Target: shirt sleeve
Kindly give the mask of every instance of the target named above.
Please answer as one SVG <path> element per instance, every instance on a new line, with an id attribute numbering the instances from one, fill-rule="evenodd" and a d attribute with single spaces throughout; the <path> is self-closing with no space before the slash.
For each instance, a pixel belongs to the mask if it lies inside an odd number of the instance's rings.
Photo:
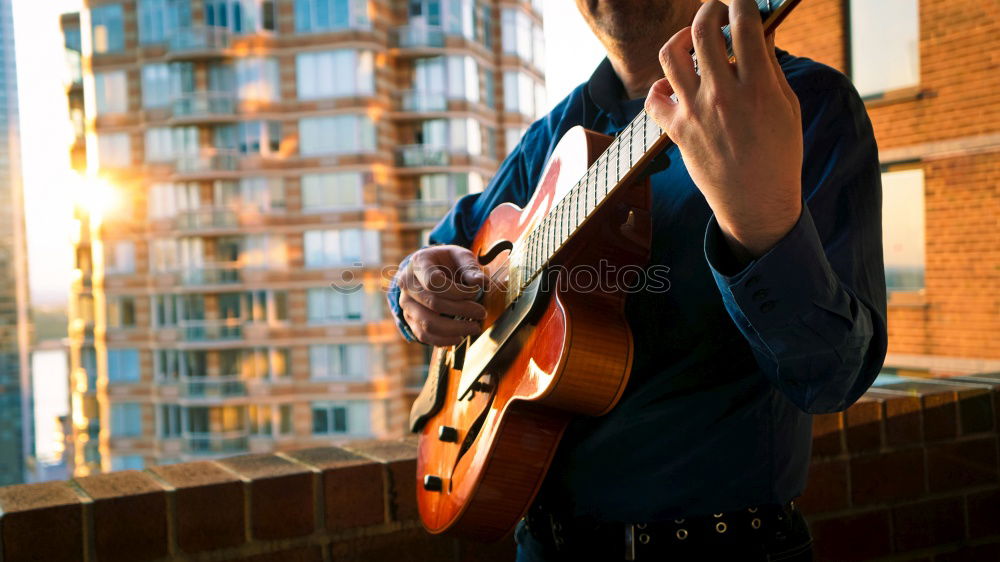
<path id="1" fill-rule="evenodd" d="M 881 232 L 881 181 L 875 138 L 862 102 L 849 83 L 829 91 L 799 93 L 803 117 L 804 149 L 803 182 L 804 207 L 796 224 L 773 248 L 737 273 L 727 269 L 731 255 L 714 215 L 706 229 L 705 253 L 728 312 L 752 348 L 759 365 L 774 386 L 805 412 L 822 413 L 844 410 L 862 395 L 880 371 L 886 352 L 886 298 Z"/>

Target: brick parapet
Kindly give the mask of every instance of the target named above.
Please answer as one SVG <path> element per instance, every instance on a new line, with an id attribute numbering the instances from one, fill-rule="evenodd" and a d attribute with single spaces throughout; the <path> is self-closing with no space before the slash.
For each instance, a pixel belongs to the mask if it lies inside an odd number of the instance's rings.
<path id="1" fill-rule="evenodd" d="M 67 560 L 304 561 L 513 561 L 515 548 L 511 537 L 490 546 L 427 534 L 420 526 L 415 503 L 415 439 L 352 442 L 345 445 L 155 467 L 145 471 L 125 471 L 71 480 L 0 488 L 0 561 L 9 562 L 28 560 Z M 984 375 L 944 380 L 907 379 L 871 390 L 847 412 L 816 416 L 809 488 L 798 502 L 815 534 L 818 560 L 913 559 L 987 559 L 1000 550 L 1000 442 L 1000 375 Z"/>

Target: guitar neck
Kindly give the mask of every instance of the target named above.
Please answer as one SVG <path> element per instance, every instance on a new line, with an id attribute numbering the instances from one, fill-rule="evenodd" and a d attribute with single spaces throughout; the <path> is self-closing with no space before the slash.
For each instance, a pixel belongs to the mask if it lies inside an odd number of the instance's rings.
<path id="1" fill-rule="evenodd" d="M 552 260 L 555 255 L 576 233 L 582 226 L 610 197 L 617 189 L 632 182 L 643 173 L 654 159 L 671 145 L 672 141 L 643 110 L 634 120 L 620 132 L 604 152 L 596 159 L 587 172 L 527 235 L 521 239 L 512 252 L 510 260 L 507 300 L 512 303 Z M 801 0 L 756 0 L 763 20 L 765 34 L 771 33 Z M 730 25 L 722 28 L 730 58 L 734 57 Z"/>

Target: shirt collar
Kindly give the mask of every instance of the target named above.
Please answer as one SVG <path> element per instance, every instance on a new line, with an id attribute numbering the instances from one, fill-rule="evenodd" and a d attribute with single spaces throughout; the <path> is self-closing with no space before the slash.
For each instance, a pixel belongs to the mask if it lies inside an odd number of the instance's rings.
<path id="1" fill-rule="evenodd" d="M 597 107 L 606 113 L 614 124 L 621 128 L 628 124 L 642 109 L 644 105 L 644 98 L 628 101 L 624 86 L 609 60 L 606 56 L 592 74 L 587 83 L 587 89 L 591 99 Z"/>

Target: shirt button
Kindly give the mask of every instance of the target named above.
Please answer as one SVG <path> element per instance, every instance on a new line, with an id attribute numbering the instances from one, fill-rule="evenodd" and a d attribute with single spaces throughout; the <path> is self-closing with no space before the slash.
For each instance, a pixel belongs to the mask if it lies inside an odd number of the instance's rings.
<path id="1" fill-rule="evenodd" d="M 760 311 L 765 314 L 769 312 L 774 309 L 775 305 L 775 301 L 765 301 L 760 307 Z"/>
<path id="2" fill-rule="evenodd" d="M 765 298 L 769 293 L 768 289 L 758 289 L 752 296 L 753 300 L 759 301 Z"/>
<path id="3" fill-rule="evenodd" d="M 756 284 L 760 281 L 760 276 L 758 275 L 751 275 L 745 282 L 744 286 L 748 288 L 751 287 Z"/>

